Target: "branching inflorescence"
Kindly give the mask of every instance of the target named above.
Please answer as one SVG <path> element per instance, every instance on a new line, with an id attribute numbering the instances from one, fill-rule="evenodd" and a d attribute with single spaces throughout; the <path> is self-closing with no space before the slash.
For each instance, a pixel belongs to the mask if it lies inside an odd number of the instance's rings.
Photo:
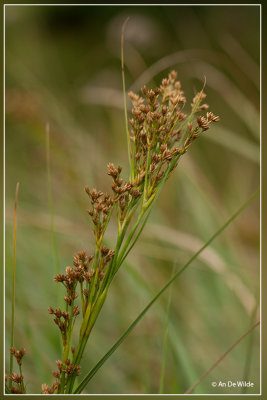
<path id="1" fill-rule="evenodd" d="M 209 128 L 211 123 L 219 121 L 219 117 L 207 111 L 208 105 L 202 102 L 206 96 L 202 90 L 196 94 L 192 102 L 190 113 L 186 115 L 184 111 L 186 99 L 175 71 L 171 71 L 167 79 L 163 79 L 159 88 L 149 91 L 145 85 L 139 94 L 128 92 L 133 105 L 132 116 L 128 123 L 127 111 L 125 112 L 129 165 L 130 170 L 129 179 L 125 181 L 121 178 L 122 166 L 115 167 L 113 163 L 107 164 L 107 173 L 112 179 L 110 195 L 94 189 L 85 188 L 89 201 L 88 213 L 92 223 L 95 241 L 95 249 L 91 256 L 80 250 L 74 257 L 73 266 L 66 267 L 65 274 L 56 274 L 54 281 L 64 286 L 64 309 L 50 307 L 49 312 L 53 317 L 61 335 L 63 350 L 61 360 L 56 361 L 57 369 L 52 373 L 55 379 L 51 386 L 42 384 L 42 394 L 67 394 L 75 392 L 75 380 L 80 371 L 80 364 L 88 338 L 104 303 L 112 280 L 143 230 L 151 210 L 164 184 L 178 164 L 180 158 L 199 137 Z M 6 379 L 9 379 L 8 393 L 26 393 L 21 368 L 21 360 L 24 354 L 24 350 L 17 351 L 12 347 L 10 351 L 17 361 L 20 373 L 16 374 L 12 371 Z M 109 249 L 104 242 L 105 233 L 111 217 L 115 212 L 117 216 L 118 229 L 114 249 Z M 74 347 L 73 338 L 74 324 L 81 313 L 78 343 Z"/>
<path id="2" fill-rule="evenodd" d="M 51 387 L 42 385 L 43 393 L 73 393 L 75 380 L 80 370 L 80 363 L 88 338 L 106 298 L 109 287 L 115 275 L 143 229 L 149 214 L 164 184 L 176 167 L 181 156 L 185 154 L 194 141 L 198 138 L 209 128 L 211 123 L 219 121 L 219 117 L 207 111 L 208 105 L 202 102 L 206 96 L 202 90 L 196 94 L 192 102 L 190 112 L 187 116 L 184 112 L 186 99 L 175 71 L 171 71 L 167 79 L 163 79 L 160 87 L 149 91 L 145 85 L 141 90 L 142 94 L 128 93 L 133 105 L 132 117 L 127 124 L 127 132 L 129 143 L 130 176 L 128 181 L 124 181 L 121 177 L 122 167 L 109 163 L 107 167 L 107 173 L 112 179 L 112 195 L 86 187 L 85 190 L 89 198 L 90 207 L 88 213 L 92 221 L 95 243 L 94 254 L 88 255 L 83 251 L 76 254 L 73 261 L 73 267 L 67 267 L 65 274 L 58 274 L 54 280 L 64 285 L 66 292 L 64 299 L 66 305 L 65 310 L 49 308 L 49 313 L 54 315 L 54 321 L 61 332 L 63 347 L 63 354 L 62 361 L 57 361 L 57 370 L 53 374 L 56 380 Z M 105 233 L 111 216 L 115 211 L 117 215 L 118 227 L 117 238 L 114 250 L 107 248 L 103 243 Z M 80 311 L 79 307 L 73 303 L 79 298 L 82 318 L 79 339 L 76 349 L 71 343 L 74 324 Z M 204 111 L 206 115 L 198 115 Z"/>

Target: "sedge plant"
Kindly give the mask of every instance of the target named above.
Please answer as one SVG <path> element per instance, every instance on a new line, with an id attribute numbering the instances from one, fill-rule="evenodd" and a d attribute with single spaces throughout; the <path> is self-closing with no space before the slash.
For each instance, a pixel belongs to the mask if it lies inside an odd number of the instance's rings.
<path id="1" fill-rule="evenodd" d="M 189 150 L 193 143 L 207 131 L 212 123 L 219 121 L 219 117 L 208 111 L 208 105 L 203 102 L 206 96 L 203 89 L 193 97 L 189 114 L 184 113 L 186 99 L 176 72 L 171 70 L 167 78 L 163 79 L 160 86 L 153 90 L 144 86 L 139 94 L 131 92 L 127 93 L 132 102 L 132 115 L 129 121 L 124 98 L 126 130 L 128 143 L 129 179 L 124 181 L 121 176 L 122 168 L 111 163 L 107 164 L 107 173 L 111 178 L 111 192 L 107 193 L 86 187 L 85 191 L 88 196 L 89 204 L 88 214 L 93 226 L 95 248 L 92 255 L 80 250 L 74 257 L 73 266 L 67 266 L 64 274 L 58 272 L 53 280 L 64 287 L 64 309 L 50 307 L 49 311 L 60 332 L 62 343 L 62 359 L 56 361 L 57 369 L 53 374 L 55 380 L 51 386 L 42 384 L 42 394 L 66 394 L 76 392 L 75 381 L 80 371 L 80 363 L 93 327 L 106 300 L 111 283 L 142 232 L 151 211 L 165 183 L 176 168 L 181 157 Z M 112 215 L 117 219 L 117 231 L 114 249 L 110 249 L 103 244 L 105 233 Z M 18 375 L 10 373 L 10 379 L 13 383 L 9 389 L 13 393 L 25 393 L 22 374 Z M 79 340 L 75 347 L 73 341 L 73 329 L 80 313 Z M 21 364 L 21 359 L 12 346 L 11 352 Z M 124 71 L 122 62 L 123 78 L 124 83 Z"/>
<path id="2" fill-rule="evenodd" d="M 164 184 L 176 168 L 182 155 L 186 153 L 194 142 L 209 128 L 211 123 L 219 121 L 219 117 L 210 112 L 206 112 L 208 105 L 202 102 L 206 96 L 203 90 L 196 94 L 192 102 L 189 114 L 184 114 L 184 107 L 186 99 L 175 71 L 171 71 L 168 77 L 162 80 L 160 87 L 149 91 L 145 85 L 139 94 L 128 92 L 133 105 L 132 112 L 132 118 L 128 121 L 125 113 L 128 143 L 128 151 L 130 174 L 128 181 L 121 178 L 122 168 L 111 163 L 107 164 L 107 173 L 111 178 L 111 194 L 86 187 L 85 191 L 88 196 L 89 204 L 88 215 L 92 222 L 95 242 L 95 248 L 93 254 L 88 254 L 84 251 L 80 251 L 74 256 L 73 265 L 66 268 L 65 274 L 57 274 L 54 279 L 59 284 L 63 285 L 65 290 L 65 309 L 49 307 L 49 312 L 54 318 L 54 322 L 58 327 L 62 338 L 63 350 L 62 359 L 57 361 L 57 369 L 53 374 L 56 379 L 50 388 L 45 383 L 42 387 L 43 393 L 73 393 L 76 378 L 80 370 L 80 363 L 93 327 L 106 300 L 111 283 L 129 252 L 136 242 L 144 227 L 148 217 Z M 112 215 L 117 219 L 117 233 L 114 249 L 110 249 L 103 244 L 105 233 Z M 80 313 L 81 319 L 79 330 L 79 340 L 75 347 L 72 339 L 73 329 Z M 204 111 L 205 115 L 198 115 Z"/>
<path id="3" fill-rule="evenodd" d="M 88 196 L 89 207 L 88 212 L 93 228 L 95 247 L 93 253 L 89 254 L 82 249 L 74 257 L 72 266 L 67 266 L 64 273 L 57 273 L 53 280 L 64 288 L 64 307 L 50 307 L 49 311 L 60 332 L 62 344 L 62 358 L 56 361 L 57 369 L 52 373 L 55 379 L 52 385 L 42 384 L 42 394 L 79 394 L 103 364 L 113 353 L 160 296 L 208 245 L 239 215 L 255 196 L 254 195 L 234 214 L 226 222 L 189 260 L 182 268 L 178 270 L 144 309 L 119 339 L 89 372 L 79 384 L 75 384 L 77 376 L 80 372 L 80 365 L 91 332 L 105 302 L 112 282 L 127 256 L 134 246 L 144 228 L 150 213 L 165 183 L 177 167 L 180 159 L 201 136 L 209 129 L 211 124 L 219 121 L 219 117 L 208 111 L 208 105 L 203 102 L 206 96 L 203 89 L 193 98 L 189 112 L 185 113 L 186 98 L 182 90 L 175 71 L 171 71 L 167 78 L 163 79 L 159 87 L 153 90 L 144 86 L 139 93 L 128 92 L 132 104 L 131 117 L 128 122 L 126 103 L 124 69 L 122 53 L 122 68 L 124 99 L 126 132 L 128 145 L 129 177 L 126 181 L 122 177 L 122 167 L 109 163 L 107 167 L 107 173 L 111 178 L 110 194 L 86 187 L 85 191 Z M 9 376 L 6 377 L 6 393 L 23 394 L 27 392 L 21 367 L 25 349 L 15 350 L 13 333 L 10 351 L 11 360 Z M 105 246 L 105 234 L 112 216 L 117 219 L 117 229 L 113 250 Z M 75 324 L 79 326 L 79 341 L 74 344 L 73 333 Z M 19 375 L 13 371 L 13 360 L 15 356 L 19 369 Z M 163 374 L 160 391 L 163 391 Z M 12 283 L 15 289 L 15 276 Z"/>
<path id="4" fill-rule="evenodd" d="M 209 129 L 211 124 L 219 121 L 219 117 L 208 111 L 208 106 L 204 101 L 206 97 L 204 87 L 194 97 L 186 114 L 186 98 L 175 70 L 171 71 L 158 87 L 150 90 L 144 85 L 138 93 L 128 92 L 132 105 L 131 116 L 129 120 L 127 112 L 123 52 L 123 32 L 122 35 L 122 75 L 124 99 L 125 120 L 129 166 L 129 179 L 122 180 L 122 166 L 108 163 L 107 172 L 111 179 L 110 193 L 106 193 L 85 187 L 89 205 L 88 214 L 92 222 L 95 247 L 93 253 L 89 254 L 82 249 L 74 257 L 72 266 L 67 266 L 64 273 L 57 273 L 53 280 L 64 288 L 64 307 L 58 308 L 50 307 L 49 312 L 59 330 L 62 342 L 62 358 L 56 361 L 57 369 L 52 373 L 55 379 L 51 386 L 42 384 L 42 394 L 63 394 L 80 393 L 90 378 L 86 379 L 81 384 L 75 387 L 76 378 L 80 371 L 80 365 L 90 335 L 107 297 L 112 282 L 130 251 L 131 251 L 143 230 L 152 209 L 164 185 L 177 167 L 181 158 L 200 137 Z M 21 362 L 25 350 L 16 351 L 13 345 L 10 350 L 11 360 L 15 357 L 19 366 L 20 375 L 13 372 L 13 362 L 10 363 L 9 379 L 5 389 L 9 393 L 26 393 L 21 370 Z M 105 233 L 112 216 L 118 220 L 113 250 L 105 246 Z M 79 338 L 76 344 L 73 340 L 74 325 L 79 325 Z M 164 290 L 174 281 L 180 272 L 177 272 L 169 282 Z"/>

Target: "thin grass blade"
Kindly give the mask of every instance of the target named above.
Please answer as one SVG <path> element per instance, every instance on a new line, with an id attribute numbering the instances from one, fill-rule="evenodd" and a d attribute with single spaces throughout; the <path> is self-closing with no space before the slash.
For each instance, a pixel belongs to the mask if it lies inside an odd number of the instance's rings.
<path id="1" fill-rule="evenodd" d="M 48 123 L 46 125 L 46 159 L 47 179 L 48 197 L 49 205 L 50 221 L 50 225 L 52 240 L 53 253 L 54 257 L 54 262 L 55 274 L 59 274 L 60 270 L 59 265 L 59 260 L 57 247 L 55 231 L 54 224 L 54 218 L 53 201 L 51 181 L 50 156 L 50 127 Z M 61 286 L 57 284 L 57 301 L 58 305 L 61 305 L 62 301 L 60 300 L 63 296 L 62 297 L 63 293 Z"/>
<path id="2" fill-rule="evenodd" d="M 19 182 L 17 182 L 16 187 L 15 197 L 14 212 L 14 221 L 13 242 L 13 262 L 12 283 L 12 299 L 11 320 L 11 332 L 10 343 L 10 347 L 14 347 L 14 331 L 15 309 L 15 292 L 16 270 L 16 238 L 17 216 L 18 195 L 19 189 Z M 9 376 L 11 376 L 13 372 L 13 357 L 11 353 L 10 354 L 10 365 Z M 9 380 L 9 388 L 11 388 L 12 384 L 12 382 L 10 378 Z"/>
<path id="3" fill-rule="evenodd" d="M 51 179 L 50 160 L 50 128 L 49 124 L 46 124 L 46 158 L 47 174 L 48 194 L 49 204 L 50 218 L 50 222 L 52 237 L 52 241 L 54 257 L 55 271 L 56 274 L 60 273 L 59 272 L 59 261 L 56 242 L 54 224 L 53 200 L 52 195 Z"/>
<path id="4" fill-rule="evenodd" d="M 127 139 L 128 156 L 130 172 L 130 177 L 132 173 L 131 150 L 130 137 L 128 125 L 127 106 L 126 93 L 125 80 L 124 59 L 124 39 L 125 29 L 129 19 L 129 16 L 124 22 L 122 27 L 121 36 L 121 62 L 122 78 L 123 90 L 123 94 L 124 112 L 125 124 Z"/>
<path id="5" fill-rule="evenodd" d="M 118 265 L 118 270 L 121 264 L 122 264 L 129 253 L 134 246 L 142 232 L 145 226 L 150 214 L 152 210 L 152 206 L 144 220 L 140 229 L 133 241 L 129 248 L 128 248 L 126 252 L 123 256 L 119 264 Z"/>
<path id="6" fill-rule="evenodd" d="M 251 367 L 252 358 L 253 348 L 254 336 L 252 333 L 250 336 L 248 345 L 247 350 L 245 363 L 243 379 L 244 382 L 248 381 Z M 255 318 L 257 313 L 259 301 L 258 297 L 253 312 L 251 316 L 250 325 L 254 322 L 255 322 Z M 241 390 L 242 394 L 244 394 L 247 392 L 247 388 L 245 385 Z"/>
<path id="7" fill-rule="evenodd" d="M 164 392 L 164 383 L 165 373 L 166 363 L 167 353 L 168 343 L 169 329 L 170 309 L 172 294 L 173 285 L 171 288 L 169 292 L 168 300 L 166 312 L 166 320 L 164 333 L 163 346 L 161 364 L 160 382 L 159 387 L 159 394 L 163 394 Z M 176 265 L 174 264 L 172 271 L 172 277 L 175 273 L 176 269 Z"/>

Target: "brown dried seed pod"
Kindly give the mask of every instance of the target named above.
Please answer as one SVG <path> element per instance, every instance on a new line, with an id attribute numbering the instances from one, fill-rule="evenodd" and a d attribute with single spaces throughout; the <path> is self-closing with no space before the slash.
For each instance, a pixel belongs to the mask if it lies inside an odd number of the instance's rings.
<path id="1" fill-rule="evenodd" d="M 207 112 L 206 117 L 207 115 L 207 120 L 209 121 L 218 122 L 220 120 L 219 116 L 215 116 L 212 112 Z"/>
<path id="2" fill-rule="evenodd" d="M 131 91 L 127 93 L 129 94 L 128 95 L 131 100 L 137 101 L 139 99 L 139 95 Z"/>
<path id="3" fill-rule="evenodd" d="M 101 248 L 101 254 L 102 256 L 106 256 L 108 254 L 109 250 L 110 249 L 105 246 L 104 246 L 102 247 Z"/>
<path id="4" fill-rule="evenodd" d="M 80 314 L 80 311 L 78 306 L 74 306 L 73 311 L 73 315 L 76 316 Z"/>
<path id="5" fill-rule="evenodd" d="M 141 192 L 137 189 L 132 188 L 130 191 L 131 196 L 134 198 L 139 198 L 137 197 L 141 196 Z"/>
<path id="6" fill-rule="evenodd" d="M 65 275 L 61 274 L 57 274 L 54 278 L 54 281 L 57 282 L 64 282 L 66 278 Z"/>
<path id="7" fill-rule="evenodd" d="M 204 131 L 205 131 L 209 129 L 209 124 L 210 122 L 206 119 L 203 117 L 198 117 L 197 120 L 197 122 L 200 128 Z"/>

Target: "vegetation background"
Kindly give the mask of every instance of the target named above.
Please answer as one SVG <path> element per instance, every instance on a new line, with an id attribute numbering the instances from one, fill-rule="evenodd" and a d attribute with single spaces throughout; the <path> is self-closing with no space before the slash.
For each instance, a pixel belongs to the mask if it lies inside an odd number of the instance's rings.
<path id="1" fill-rule="evenodd" d="M 51 384 L 55 362 L 60 356 L 58 331 L 46 309 L 57 304 L 57 288 L 53 280 L 57 263 L 61 271 L 72 262 L 73 254 L 79 249 L 91 250 L 93 238 L 87 215 L 87 198 L 83 186 L 108 190 L 110 182 L 105 170 L 108 162 L 121 163 L 127 176 L 127 146 L 124 128 L 120 57 L 120 34 L 123 21 L 129 16 L 125 47 L 126 83 L 129 89 L 137 90 L 144 84 L 154 87 L 172 69 L 176 69 L 190 106 L 191 100 L 207 78 L 206 94 L 212 111 L 221 117 L 221 122 L 205 134 L 182 159 L 180 166 L 166 185 L 139 241 L 113 283 L 109 295 L 89 342 L 81 370 L 86 373 L 109 348 L 162 285 L 170 278 L 173 268 L 180 267 L 259 186 L 259 108 L 260 10 L 258 6 L 24 6 L 7 6 L 5 18 L 6 131 L 5 136 L 6 199 L 6 354 L 8 371 L 11 296 L 13 212 L 16 181 L 20 181 L 17 239 L 17 266 L 15 332 L 15 347 L 25 347 L 24 374 L 28 392 L 41 393 L 41 383 Z M 164 393 L 184 393 L 237 338 L 248 329 L 259 314 L 259 202 L 258 198 L 241 215 L 189 268 L 173 285 L 169 314 Z M 158 393 L 162 363 L 162 357 L 169 292 L 156 304 L 93 379 L 87 389 L 87 393 Z M 212 388 L 211 381 L 249 379 L 256 385 L 246 393 L 259 393 L 259 329 L 241 343 L 196 389 L 194 393 L 229 393 L 229 389 Z M 50 122 L 50 163 L 56 249 L 52 241 L 46 159 L 46 142 L 45 125 Z M 112 247 L 116 226 L 115 222 L 108 235 Z M 230 393 L 241 393 L 239 389 L 232 389 Z"/>

